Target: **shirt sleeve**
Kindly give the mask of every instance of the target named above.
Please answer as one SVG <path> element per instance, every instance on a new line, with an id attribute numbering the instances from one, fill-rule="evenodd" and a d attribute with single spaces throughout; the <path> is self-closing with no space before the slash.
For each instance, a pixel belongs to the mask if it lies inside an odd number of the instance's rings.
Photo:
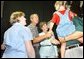
<path id="1" fill-rule="evenodd" d="M 9 35 L 7 32 L 7 30 L 4 34 L 4 39 L 3 44 L 5 44 L 9 45 L 10 44 Z"/>
<path id="2" fill-rule="evenodd" d="M 27 27 L 25 27 L 21 32 L 21 33 L 23 40 L 33 40 L 33 37 L 31 32 L 29 28 Z"/>
<path id="3" fill-rule="evenodd" d="M 58 25 L 60 18 L 59 17 L 56 13 L 54 14 L 53 15 L 53 16 L 51 20 L 52 22 Z"/>

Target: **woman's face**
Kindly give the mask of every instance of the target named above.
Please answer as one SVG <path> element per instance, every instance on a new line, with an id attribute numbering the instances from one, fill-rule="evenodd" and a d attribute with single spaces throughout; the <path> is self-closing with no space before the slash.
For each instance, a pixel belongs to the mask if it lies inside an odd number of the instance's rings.
<path id="1" fill-rule="evenodd" d="M 26 18 L 23 16 L 19 17 L 18 18 L 19 22 L 23 24 L 24 25 L 26 25 Z"/>
<path id="2" fill-rule="evenodd" d="M 47 23 L 46 25 L 45 23 L 42 27 L 43 32 L 44 31 L 47 31 L 48 29 Z"/>

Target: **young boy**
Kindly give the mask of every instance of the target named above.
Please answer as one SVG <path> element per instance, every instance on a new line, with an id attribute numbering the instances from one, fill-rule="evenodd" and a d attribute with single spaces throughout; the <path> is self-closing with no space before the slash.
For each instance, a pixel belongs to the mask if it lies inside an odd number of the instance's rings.
<path id="1" fill-rule="evenodd" d="M 46 38 L 46 39 L 40 42 L 40 51 L 39 51 L 41 59 L 42 58 L 57 58 L 58 56 L 57 46 L 55 45 L 54 44 L 60 44 L 58 43 L 60 42 L 55 39 L 53 33 L 52 36 L 50 38 Z M 48 27 L 46 22 L 41 22 L 40 25 L 40 27 L 42 31 L 39 35 L 39 36 L 44 35 L 48 32 Z M 52 43 L 53 43 L 53 44 L 52 44 Z"/>
<path id="2" fill-rule="evenodd" d="M 66 1 L 56 1 L 56 3 L 55 3 L 55 8 L 58 11 L 54 12 L 50 25 L 50 30 L 52 30 L 54 23 L 57 25 L 56 31 L 59 39 L 59 38 L 60 42 L 63 44 L 61 45 L 61 57 L 64 58 L 64 54 L 65 54 L 65 47 L 66 47 L 66 42 L 62 43 L 64 39 L 66 39 L 65 41 L 72 40 L 72 39 L 76 39 L 79 38 L 78 41 L 82 42 L 81 40 L 83 40 L 83 39 L 80 39 L 80 37 L 82 37 L 83 36 L 83 32 L 80 31 L 77 31 L 77 29 L 75 29 L 75 25 L 73 24 L 72 19 L 74 17 L 74 15 L 76 15 L 67 9 L 67 10 L 65 6 L 66 6 Z M 67 36 L 70 37 L 67 39 Z M 69 39 L 71 37 L 71 39 Z M 63 37 L 64 39 L 62 39 Z M 79 34 L 81 34 L 79 35 Z M 69 35 L 71 35 L 69 36 Z M 60 37 L 62 37 L 60 38 Z M 77 35 L 76 35 L 77 34 Z"/>

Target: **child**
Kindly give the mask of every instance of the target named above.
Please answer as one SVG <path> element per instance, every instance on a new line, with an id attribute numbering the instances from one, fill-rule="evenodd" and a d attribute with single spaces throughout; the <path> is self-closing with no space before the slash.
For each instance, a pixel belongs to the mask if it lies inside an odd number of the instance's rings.
<path id="1" fill-rule="evenodd" d="M 75 39 L 79 38 L 78 42 L 79 40 L 81 43 L 80 37 L 84 36 L 83 35 L 83 32 L 77 31 L 76 32 L 75 26 L 72 21 L 72 18 L 76 15 L 67 9 L 66 9 L 65 5 L 66 7 L 66 1 L 56 1 L 55 5 L 55 9 L 58 11 L 54 12 L 53 17 L 50 24 L 50 29 L 52 32 L 52 29 L 55 22 L 57 25 L 56 31 L 59 39 L 62 44 L 61 46 L 61 57 L 64 58 L 65 51 L 66 43 L 66 42 L 61 41 L 65 39 L 67 39 L 65 41 L 69 40 L 68 39 L 64 37 L 71 35 L 69 34 L 73 34 L 69 37 L 72 37 Z M 81 34 L 76 36 L 74 35 L 79 34 L 79 33 Z M 72 35 L 73 35 L 74 36 L 72 36 Z M 61 37 L 61 38 L 60 39 L 60 37 Z M 63 39 L 62 40 L 62 38 L 63 38 Z M 82 40 L 83 40 L 83 39 L 82 38 Z M 62 42 L 63 42 L 64 43 L 62 43 Z"/>
<path id="2" fill-rule="evenodd" d="M 40 56 L 41 58 L 57 58 L 58 56 L 57 46 L 52 44 L 53 44 L 59 44 L 59 41 L 58 41 L 54 37 L 52 33 L 52 37 L 49 38 L 47 38 L 44 40 L 40 42 L 40 51 L 39 52 L 40 53 Z M 40 23 L 40 28 L 41 28 L 41 30 L 44 31 L 40 33 L 39 36 L 44 35 L 48 32 L 48 27 L 47 25 L 46 22 L 42 22 Z M 52 43 L 53 43 L 53 44 Z"/>

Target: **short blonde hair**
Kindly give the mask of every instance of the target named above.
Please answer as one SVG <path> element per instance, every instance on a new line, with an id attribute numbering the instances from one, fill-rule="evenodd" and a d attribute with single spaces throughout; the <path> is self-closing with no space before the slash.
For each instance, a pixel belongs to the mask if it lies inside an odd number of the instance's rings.
<path id="1" fill-rule="evenodd" d="M 33 18 L 36 14 L 37 16 L 39 15 L 35 13 L 35 14 L 31 14 L 30 16 L 30 20 L 33 19 Z"/>
<path id="2" fill-rule="evenodd" d="M 24 12 L 18 11 L 14 12 L 13 12 L 10 17 L 10 23 L 12 24 L 19 21 L 17 18 L 23 16 L 25 16 Z"/>
<path id="3" fill-rule="evenodd" d="M 60 4 L 58 5 L 64 5 L 65 6 L 67 2 L 68 1 L 56 1 L 54 5 L 56 8 L 56 5 Z"/>
<path id="4" fill-rule="evenodd" d="M 43 21 L 44 22 L 40 22 L 39 27 L 40 25 L 40 30 L 42 28 L 44 24 L 47 24 L 47 22 Z"/>

